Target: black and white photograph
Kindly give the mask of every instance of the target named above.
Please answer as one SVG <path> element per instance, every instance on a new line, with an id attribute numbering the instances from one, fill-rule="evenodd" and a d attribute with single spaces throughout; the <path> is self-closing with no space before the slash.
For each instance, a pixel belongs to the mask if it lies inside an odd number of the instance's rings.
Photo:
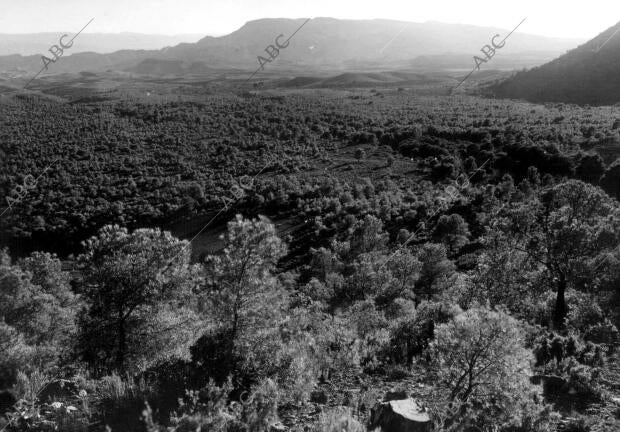
<path id="1" fill-rule="evenodd" d="M 620 1 L 614 0 L 567 1 L 411 0 L 0 0 L 0 432 L 620 432 Z"/>

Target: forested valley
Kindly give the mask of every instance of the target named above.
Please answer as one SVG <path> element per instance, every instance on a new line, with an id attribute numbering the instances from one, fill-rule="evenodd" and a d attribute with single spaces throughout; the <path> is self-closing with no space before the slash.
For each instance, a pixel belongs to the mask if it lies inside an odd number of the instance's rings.
<path id="1" fill-rule="evenodd" d="M 72 102 L 30 94 L 0 99 L 0 237 L 0 412 L 7 412 L 0 424 L 6 431 L 372 431 L 380 419 L 376 404 L 409 396 L 418 402 L 421 431 L 581 432 L 618 430 L 620 423 L 620 369 L 618 362 L 620 307 L 620 108 L 555 104 L 544 105 L 469 96 L 422 96 L 407 89 L 221 91 L 167 101 L 144 95 L 96 100 L 75 98 Z"/>

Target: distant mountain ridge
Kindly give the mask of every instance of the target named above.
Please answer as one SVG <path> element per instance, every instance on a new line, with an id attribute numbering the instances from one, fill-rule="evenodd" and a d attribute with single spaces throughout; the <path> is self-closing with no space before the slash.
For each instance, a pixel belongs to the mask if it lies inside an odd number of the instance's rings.
<path id="1" fill-rule="evenodd" d="M 489 89 L 495 96 L 524 99 L 535 102 L 558 102 L 595 105 L 612 104 L 620 102 L 620 21 L 591 40 L 548 63 L 530 70 L 518 73 L 514 76 L 498 84 L 493 85 Z"/>
<path id="2" fill-rule="evenodd" d="M 102 54 L 110 53 L 121 50 L 158 50 L 170 46 L 177 45 L 184 42 L 193 43 L 203 38 L 204 34 L 161 35 L 157 34 L 145 34 L 124 32 L 122 33 L 81 33 L 73 48 L 73 53 L 84 52 L 92 52 Z M 72 38 L 73 33 L 68 32 L 50 32 L 46 33 L 22 34 L 0 34 L 0 56 L 13 55 L 31 56 L 46 53 L 50 46 L 57 43 L 59 37 L 66 33 Z"/>
<path id="3" fill-rule="evenodd" d="M 507 30 L 503 29 L 457 24 L 446 24 L 433 22 L 421 23 L 387 20 L 340 20 L 332 18 L 315 18 L 306 24 L 302 30 L 296 34 L 289 47 L 284 50 L 278 61 L 287 64 L 330 67 L 343 70 L 352 67 L 393 67 L 399 64 L 407 65 L 417 56 L 453 53 L 467 54 L 471 59 L 494 34 L 508 34 Z M 207 37 L 194 44 L 182 44 L 166 51 L 165 55 L 178 60 L 191 61 L 198 57 L 201 61 L 238 67 L 247 66 L 248 61 L 255 62 L 258 55 L 264 55 L 265 46 L 274 43 L 274 38 L 281 33 L 286 39 L 306 20 L 302 19 L 273 19 L 269 18 L 249 22 L 232 34 L 216 38 Z M 525 51 L 545 53 L 562 53 L 576 45 L 577 40 L 549 38 L 517 33 L 510 38 L 508 49 L 514 53 Z"/>
<path id="4" fill-rule="evenodd" d="M 314 71 L 321 70 L 341 71 L 410 68 L 420 56 L 460 55 L 460 68 L 468 68 L 473 57 L 495 34 L 506 35 L 509 30 L 467 25 L 430 22 L 416 23 L 388 20 L 342 20 L 331 18 L 316 18 L 311 20 L 291 39 L 288 47 L 281 49 L 276 60 L 265 67 L 274 70 Z M 184 43 L 158 50 L 123 50 L 108 54 L 80 53 L 64 57 L 50 68 L 50 73 L 77 73 L 83 71 L 93 72 L 115 70 L 154 75 L 200 73 L 211 70 L 237 69 L 251 72 L 258 67 L 257 56 L 267 56 L 264 49 L 271 44 L 275 45 L 275 38 L 282 33 L 282 41 L 288 38 L 304 23 L 305 19 L 282 19 L 268 18 L 248 22 L 234 33 L 218 37 L 205 37 L 194 43 Z M 527 65 L 541 64 L 561 54 L 581 41 L 553 38 L 516 33 L 511 36 L 501 54 L 507 68 L 517 63 L 521 68 L 520 53 L 527 53 L 530 58 Z M 0 56 L 0 71 L 37 72 L 41 66 L 40 56 Z M 75 44 L 79 44 L 81 39 L 76 39 Z"/>

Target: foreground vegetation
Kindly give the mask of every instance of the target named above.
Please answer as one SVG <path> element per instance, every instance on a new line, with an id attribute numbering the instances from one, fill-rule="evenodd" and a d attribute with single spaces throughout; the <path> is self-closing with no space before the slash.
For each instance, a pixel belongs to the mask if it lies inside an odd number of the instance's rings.
<path id="1" fill-rule="evenodd" d="M 559 105 L 546 107 L 468 98 L 414 98 L 405 91 L 362 93 L 231 95 L 214 96 L 205 101 L 156 104 L 134 101 L 66 104 L 18 99 L 1 106 L 3 129 L 1 186 L 5 196 L 30 173 L 41 172 L 61 156 L 23 200 L 6 214 L 2 229 L 7 248 L 0 256 L 0 408 L 8 411 L 7 430 L 173 430 L 177 431 L 366 430 L 370 408 L 389 392 L 405 391 L 429 410 L 436 431 L 493 431 L 614 430 L 618 423 L 617 328 L 620 321 L 620 212 L 616 156 L 620 122 L 610 110 Z M 218 252 L 191 254 L 197 248 L 160 227 L 210 217 L 225 208 L 208 228 L 212 235 L 227 221 Z M 295 227 L 286 233 L 276 228 L 276 219 Z M 25 128 L 20 118 L 29 114 L 32 120 Z"/>

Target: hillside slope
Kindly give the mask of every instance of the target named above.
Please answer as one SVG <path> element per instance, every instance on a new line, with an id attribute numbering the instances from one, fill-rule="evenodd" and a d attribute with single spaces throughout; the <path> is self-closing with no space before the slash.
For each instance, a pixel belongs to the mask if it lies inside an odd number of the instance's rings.
<path id="1" fill-rule="evenodd" d="M 620 22 L 588 42 L 549 63 L 531 70 L 518 73 L 510 79 L 490 87 L 490 91 L 496 96 L 523 99 L 535 102 L 559 102 L 597 105 L 612 104 L 620 102 Z"/>

